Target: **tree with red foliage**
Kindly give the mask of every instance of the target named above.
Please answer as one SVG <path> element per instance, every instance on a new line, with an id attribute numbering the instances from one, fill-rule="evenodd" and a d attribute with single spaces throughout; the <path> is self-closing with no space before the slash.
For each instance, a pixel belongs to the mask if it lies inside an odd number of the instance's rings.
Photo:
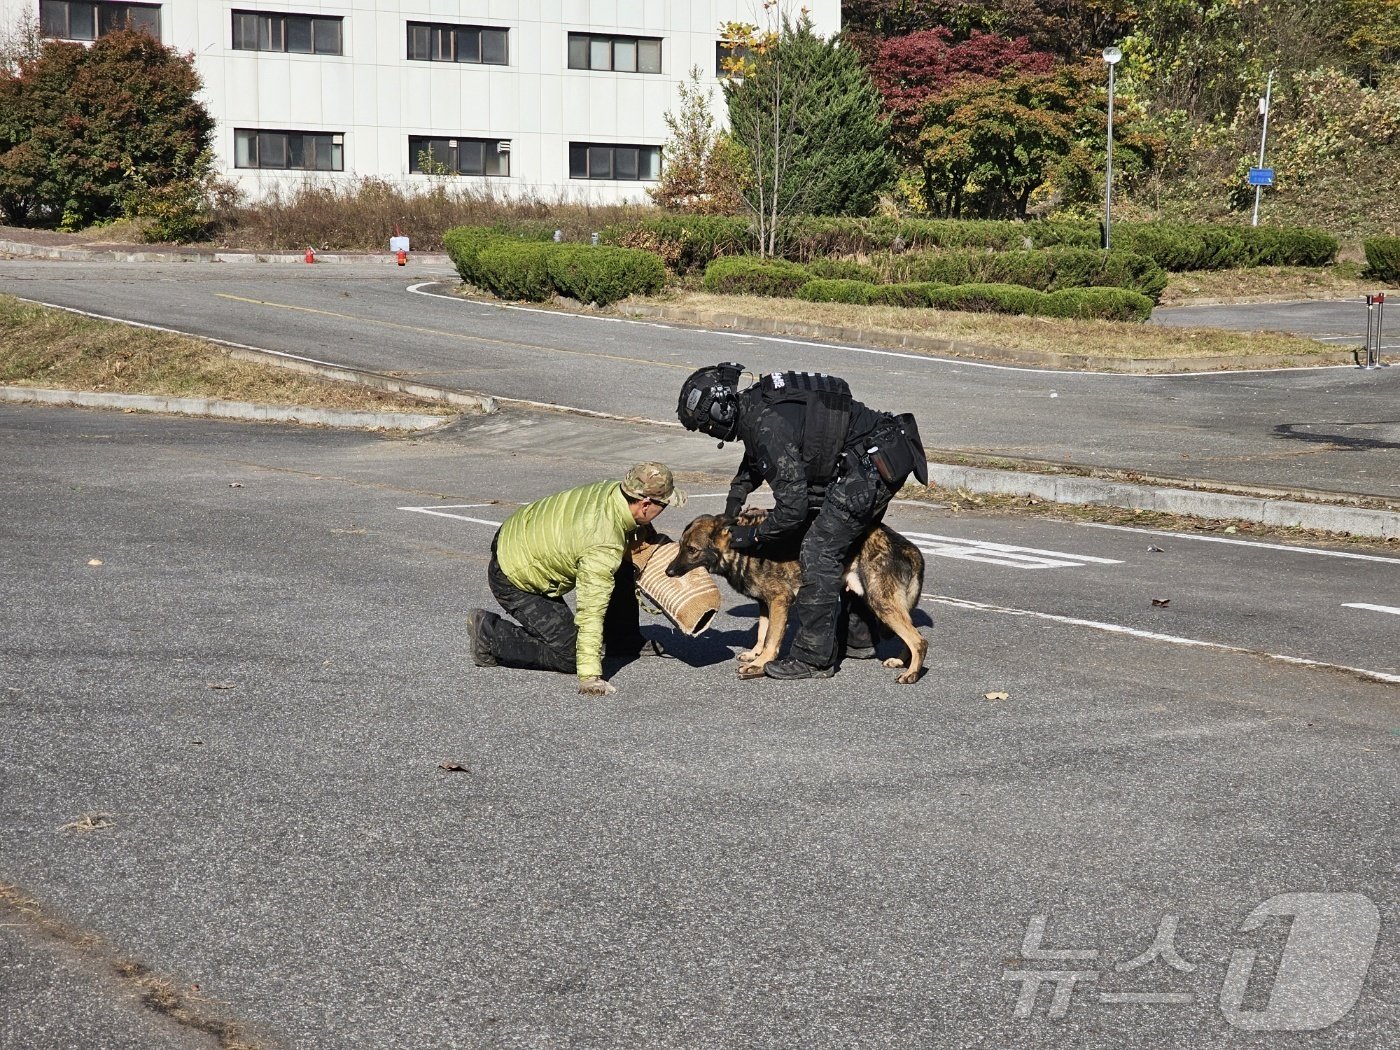
<path id="1" fill-rule="evenodd" d="M 913 33 L 884 41 L 871 68 L 872 77 L 892 117 L 891 134 L 897 146 L 907 152 L 914 147 L 924 121 L 922 114 L 926 105 L 956 82 L 968 80 L 993 80 L 1010 73 L 1047 74 L 1056 66 L 1055 56 L 1031 49 L 1024 38 L 1013 39 L 977 31 L 964 41 L 955 41 L 951 30 L 940 28 Z"/>

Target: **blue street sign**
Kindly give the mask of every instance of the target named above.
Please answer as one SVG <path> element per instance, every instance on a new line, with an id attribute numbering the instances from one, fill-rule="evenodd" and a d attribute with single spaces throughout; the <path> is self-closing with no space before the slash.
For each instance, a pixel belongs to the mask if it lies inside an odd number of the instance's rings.
<path id="1" fill-rule="evenodd" d="M 1248 184 L 1252 186 L 1272 186 L 1274 183 L 1274 170 L 1270 168 L 1250 167 L 1248 175 Z"/>

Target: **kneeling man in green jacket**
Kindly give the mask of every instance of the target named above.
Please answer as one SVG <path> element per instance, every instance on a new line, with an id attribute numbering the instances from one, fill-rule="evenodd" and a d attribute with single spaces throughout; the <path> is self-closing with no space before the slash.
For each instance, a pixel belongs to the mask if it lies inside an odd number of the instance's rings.
<path id="1" fill-rule="evenodd" d="M 599 481 L 552 495 L 524 506 L 504 521 L 493 540 L 488 582 L 494 597 L 518 624 L 481 608 L 467 615 L 473 659 L 477 666 L 502 666 L 575 673 L 580 680 L 580 694 L 602 696 L 616 692 L 601 676 L 604 645 L 611 655 L 634 656 L 646 651 L 660 655 L 660 647 L 642 637 L 629 547 L 639 539 L 654 538 L 653 520 L 668 506 L 682 506 L 686 497 L 675 488 L 671 471 L 660 462 L 634 465 L 622 481 Z M 576 611 L 571 611 L 562 596 L 577 589 Z"/>

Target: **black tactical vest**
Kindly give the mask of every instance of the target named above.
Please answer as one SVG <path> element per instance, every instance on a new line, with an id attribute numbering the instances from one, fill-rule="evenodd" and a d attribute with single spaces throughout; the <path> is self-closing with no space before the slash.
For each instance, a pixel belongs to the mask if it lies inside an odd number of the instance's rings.
<path id="1" fill-rule="evenodd" d="M 764 403 L 771 406 L 783 404 L 803 405 L 803 419 L 801 445 L 808 483 L 821 484 L 831 479 L 835 472 L 838 458 L 844 447 L 850 420 L 853 399 L 848 384 L 840 378 L 821 373 L 799 372 L 783 372 L 764 374 L 758 386 Z"/>

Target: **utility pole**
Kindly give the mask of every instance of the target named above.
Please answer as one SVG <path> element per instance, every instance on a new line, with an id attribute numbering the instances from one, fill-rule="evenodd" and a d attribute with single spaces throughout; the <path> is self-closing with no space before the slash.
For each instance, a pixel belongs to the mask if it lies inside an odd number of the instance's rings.
<path id="1" fill-rule="evenodd" d="M 1263 119 L 1258 167 L 1263 170 L 1269 117 L 1271 105 L 1271 89 L 1274 70 L 1270 70 L 1266 85 L 1266 95 L 1260 102 L 1260 108 Z M 1253 211 L 1252 226 L 1257 227 L 1258 223 L 1262 183 L 1258 183 L 1255 187 L 1255 197 Z"/>

